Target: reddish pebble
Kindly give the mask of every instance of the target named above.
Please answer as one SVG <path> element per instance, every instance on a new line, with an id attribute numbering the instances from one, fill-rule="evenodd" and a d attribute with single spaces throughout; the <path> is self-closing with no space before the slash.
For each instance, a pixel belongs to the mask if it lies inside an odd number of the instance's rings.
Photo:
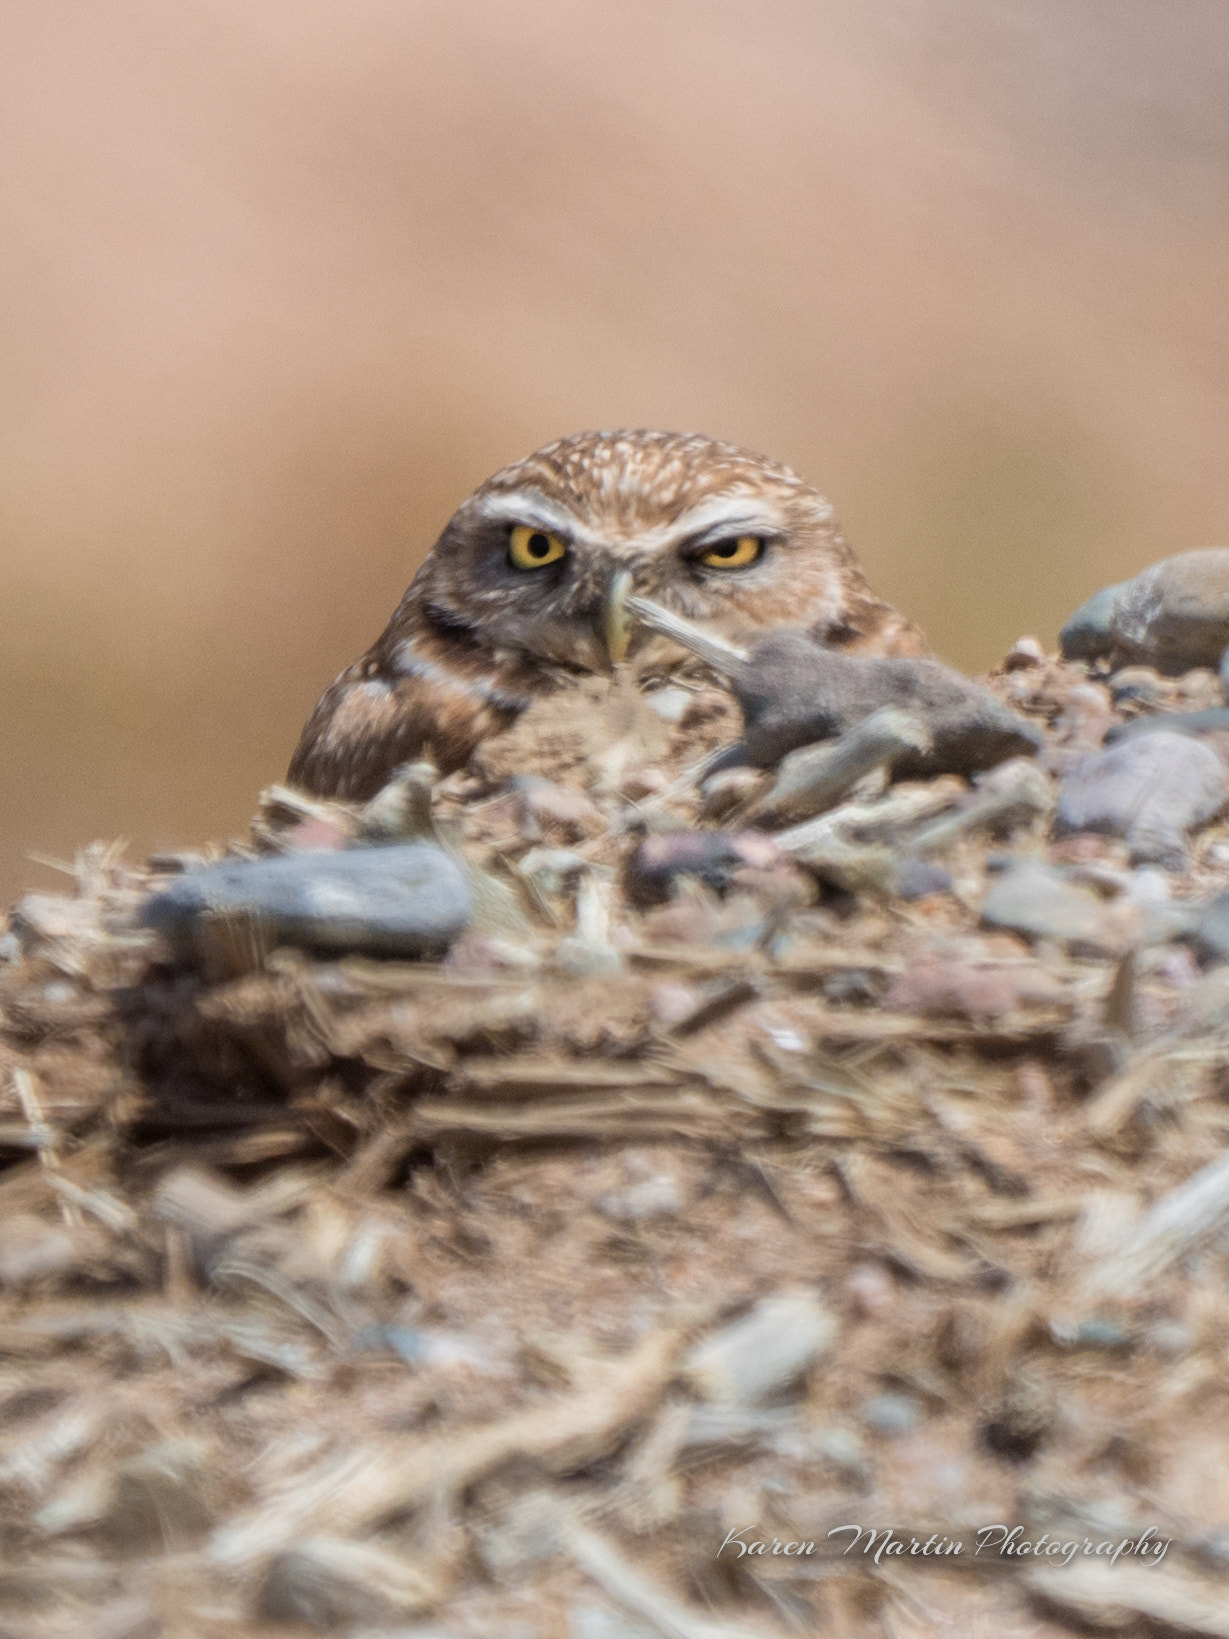
<path id="1" fill-rule="evenodd" d="M 1010 672 L 1039 666 L 1045 663 L 1046 657 L 1045 650 L 1037 638 L 1030 635 L 1017 639 L 1004 659 L 1004 670 Z"/>
<path id="2" fill-rule="evenodd" d="M 695 1012 L 703 1000 L 702 993 L 696 988 L 680 983 L 663 982 L 653 988 L 649 1000 L 650 1013 L 657 1023 L 667 1026 L 675 1024 Z"/>
<path id="3" fill-rule="evenodd" d="M 865 1318 L 874 1320 L 886 1318 L 892 1312 L 896 1296 L 895 1285 L 891 1276 L 881 1264 L 866 1262 L 854 1266 L 846 1277 L 845 1286 L 847 1294 L 856 1312 Z"/>
<path id="4" fill-rule="evenodd" d="M 1040 1116 L 1052 1115 L 1055 1102 L 1054 1090 L 1047 1071 L 1043 1065 L 1033 1060 L 1026 1060 L 1016 1068 L 1016 1083 L 1021 1103 L 1028 1110 Z"/>
<path id="5" fill-rule="evenodd" d="M 290 851 L 301 852 L 336 851 L 348 848 L 352 839 L 350 833 L 341 825 L 325 819 L 306 819 L 286 833 L 284 839 Z"/>
<path id="6" fill-rule="evenodd" d="M 534 825 L 551 840 L 573 842 L 600 835 L 606 826 L 602 813 L 585 793 L 577 789 L 556 785 L 546 780 L 529 779 L 518 793 L 521 818 Z"/>

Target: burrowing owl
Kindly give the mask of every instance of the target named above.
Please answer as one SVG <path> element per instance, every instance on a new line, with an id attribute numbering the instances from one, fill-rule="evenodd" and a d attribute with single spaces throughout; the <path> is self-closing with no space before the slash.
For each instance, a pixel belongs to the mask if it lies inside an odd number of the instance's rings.
<path id="1" fill-rule="evenodd" d="M 609 671 L 620 662 L 643 664 L 665 641 L 628 628 L 622 605 L 629 591 L 645 596 L 734 642 L 753 639 L 774 626 L 805 626 L 819 642 L 851 652 L 910 656 L 929 652 L 922 632 L 872 591 L 825 498 L 782 464 L 701 435 L 627 430 L 583 433 L 556 442 L 496 473 L 460 506 L 425 560 L 381 636 L 324 694 L 303 730 L 287 779 L 319 795 L 363 800 L 376 792 L 399 763 L 426 755 L 446 772 L 463 766 L 481 740 L 510 726 L 531 701 L 580 673 Z"/>

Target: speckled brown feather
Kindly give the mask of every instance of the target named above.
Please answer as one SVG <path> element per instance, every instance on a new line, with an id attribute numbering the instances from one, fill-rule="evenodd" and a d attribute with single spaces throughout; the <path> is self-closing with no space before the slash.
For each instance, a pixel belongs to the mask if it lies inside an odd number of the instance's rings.
<path id="1" fill-rule="evenodd" d="M 922 656 L 930 651 L 922 631 L 873 592 L 824 498 L 782 464 L 700 435 L 645 431 L 583 433 L 559 441 L 496 473 L 456 511 L 373 649 L 338 676 L 311 714 L 288 772 L 289 782 L 316 794 L 361 800 L 375 793 L 399 763 L 428 754 L 445 772 L 463 766 L 482 740 L 510 726 L 534 697 L 566 685 L 569 676 L 608 668 L 599 633 L 602 607 L 614 572 L 627 570 L 636 591 L 736 642 L 751 640 L 773 627 L 806 625 L 821 642 L 850 652 Z M 744 572 L 702 568 L 693 551 L 698 532 L 721 530 L 729 518 L 728 533 L 754 532 L 771 541 L 762 561 Z M 570 542 L 566 562 L 548 570 L 510 571 L 507 562 L 507 535 L 518 521 L 552 530 Z M 661 641 L 637 634 L 628 662 L 662 669 Z"/>

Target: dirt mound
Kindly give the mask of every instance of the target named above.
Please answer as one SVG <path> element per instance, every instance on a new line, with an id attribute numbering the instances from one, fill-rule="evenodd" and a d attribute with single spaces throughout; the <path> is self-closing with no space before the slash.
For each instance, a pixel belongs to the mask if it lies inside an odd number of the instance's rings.
<path id="1" fill-rule="evenodd" d="M 442 963 L 330 959 L 271 945 L 259 923 L 216 918 L 198 964 L 176 966 L 136 915 L 146 895 L 193 860 L 130 867 L 101 847 L 79 857 L 73 895 L 21 900 L 4 937 L 0 1207 L 0 1601 L 6 1635 L 216 1635 L 281 1631 L 630 1639 L 637 1635 L 1055 1633 L 1099 1627 L 1229 1634 L 1229 1456 L 1224 1431 L 1227 972 L 1195 937 L 1202 906 L 1229 883 L 1229 830 L 1204 826 L 1181 873 L 1132 868 L 1124 840 L 1047 837 L 1060 774 L 1126 715 L 1208 706 L 1214 683 L 1199 673 L 1115 700 L 1097 674 L 1023 649 L 991 687 L 1045 733 L 1043 758 L 998 770 L 976 789 L 955 776 L 881 789 L 873 772 L 816 817 L 771 833 L 747 825 L 772 775 L 702 769 L 735 721 L 728 697 L 698 680 L 656 701 L 653 726 L 619 700 L 586 737 L 572 720 L 545 719 L 552 782 L 514 777 L 534 760 L 532 721 L 484 767 L 374 816 L 272 793 L 240 853 L 302 852 L 417 826 L 467 865 L 475 922 Z"/>

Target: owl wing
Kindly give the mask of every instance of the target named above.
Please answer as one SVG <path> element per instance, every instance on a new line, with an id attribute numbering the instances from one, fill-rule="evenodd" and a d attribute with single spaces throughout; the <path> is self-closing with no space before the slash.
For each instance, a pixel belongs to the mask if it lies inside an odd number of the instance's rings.
<path id="1" fill-rule="evenodd" d="M 320 699 L 303 730 L 287 774 L 288 784 L 315 795 L 355 801 L 368 800 L 385 785 L 395 769 L 405 762 L 429 757 L 444 774 L 463 766 L 481 740 L 510 726 L 529 701 L 521 695 L 502 692 L 484 667 L 467 654 L 460 665 L 420 656 L 406 639 L 396 643 L 396 665 L 389 664 L 384 638 L 369 654 L 344 670 Z"/>

